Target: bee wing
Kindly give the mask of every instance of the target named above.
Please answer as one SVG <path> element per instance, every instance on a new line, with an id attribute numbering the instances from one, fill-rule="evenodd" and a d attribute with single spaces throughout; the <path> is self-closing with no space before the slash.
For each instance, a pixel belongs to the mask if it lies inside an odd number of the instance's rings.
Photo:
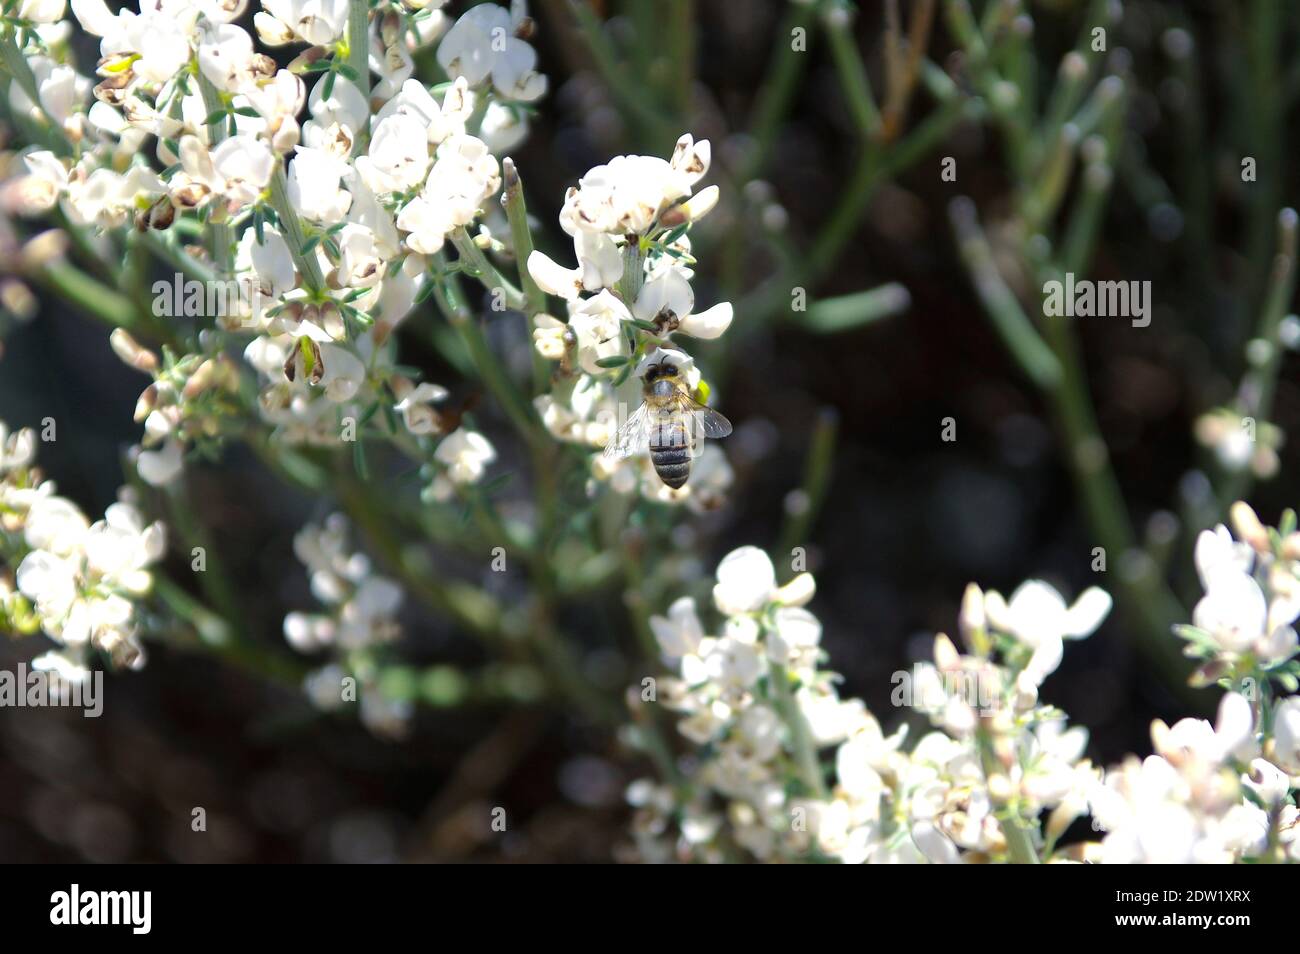
<path id="1" fill-rule="evenodd" d="M 684 401 L 689 403 L 685 409 L 690 413 L 696 432 L 706 437 L 715 439 L 727 437 L 732 433 L 732 426 L 729 420 L 719 412 L 699 403 L 689 396 L 683 395 Z"/>
<path id="2" fill-rule="evenodd" d="M 648 445 L 652 421 L 646 405 L 642 403 L 609 440 L 604 450 L 604 454 L 607 458 L 620 459 L 630 456 Z"/>

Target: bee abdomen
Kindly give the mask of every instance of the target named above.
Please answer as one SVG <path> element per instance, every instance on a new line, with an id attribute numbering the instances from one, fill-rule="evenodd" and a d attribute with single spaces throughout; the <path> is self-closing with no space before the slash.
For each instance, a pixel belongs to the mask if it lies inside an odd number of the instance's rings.
<path id="1" fill-rule="evenodd" d="M 673 425 L 665 425 L 657 430 L 649 447 L 650 457 L 656 472 L 663 482 L 671 488 L 678 489 L 685 484 L 689 476 L 691 465 L 690 443 L 686 428 L 683 424 L 678 423 Z"/>

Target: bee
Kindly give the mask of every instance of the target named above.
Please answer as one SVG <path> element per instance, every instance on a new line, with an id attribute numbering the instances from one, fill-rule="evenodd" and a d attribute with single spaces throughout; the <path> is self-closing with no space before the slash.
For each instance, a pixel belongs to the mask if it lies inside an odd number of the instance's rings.
<path id="1" fill-rule="evenodd" d="M 696 432 L 707 438 L 722 438 L 732 434 L 732 425 L 722 414 L 700 403 L 691 395 L 677 365 L 664 360 L 648 366 L 643 376 L 643 402 L 611 438 L 604 451 L 607 457 L 618 459 L 627 457 L 648 446 L 650 458 L 656 472 L 665 485 L 673 489 L 680 489 L 688 480 L 696 444 Z"/>

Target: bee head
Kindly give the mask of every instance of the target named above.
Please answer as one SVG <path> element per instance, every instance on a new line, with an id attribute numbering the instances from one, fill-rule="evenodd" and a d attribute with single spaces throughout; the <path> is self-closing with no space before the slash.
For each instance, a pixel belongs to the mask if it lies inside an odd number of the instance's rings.
<path id="1" fill-rule="evenodd" d="M 648 384 L 663 379 L 676 379 L 679 375 L 679 368 L 673 363 L 666 361 L 662 361 L 648 367 L 644 375 L 644 381 Z"/>

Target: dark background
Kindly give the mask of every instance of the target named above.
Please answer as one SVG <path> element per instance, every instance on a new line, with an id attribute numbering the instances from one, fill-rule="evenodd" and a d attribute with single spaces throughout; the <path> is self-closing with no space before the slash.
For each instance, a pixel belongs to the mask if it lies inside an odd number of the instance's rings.
<path id="1" fill-rule="evenodd" d="M 813 415 L 832 407 L 840 418 L 833 481 L 809 542 L 831 668 L 844 674 L 843 694 L 861 696 L 889 730 L 901 716 L 889 706 L 890 674 L 928 656 L 932 633 L 953 630 L 962 589 L 969 580 L 1008 594 L 1026 577 L 1045 577 L 1069 596 L 1108 581 L 1088 569 L 1093 545 L 1041 399 L 1008 357 L 975 300 L 947 224 L 947 202 L 969 194 L 989 224 L 1012 193 L 995 135 L 969 123 L 878 194 L 813 299 L 900 281 L 913 297 L 906 314 L 835 336 L 813 334 L 781 315 L 745 331 L 746 312 L 700 360 L 727 380 L 716 402 L 739 427 L 727 450 L 739 477 L 730 507 L 697 521 L 704 572 L 732 546 L 777 540 L 785 495 L 801 482 Z M 406 742 L 376 740 L 352 719 L 315 714 L 300 694 L 206 657 L 154 646 L 145 671 L 105 676 L 109 705 L 97 721 L 59 710 L 5 710 L 0 717 L 0 860 L 378 861 L 402 859 L 607 860 L 624 837 L 623 786 L 647 770 L 611 737 L 557 710 L 520 706 L 420 712 Z M 1295 164 L 1283 147 L 1298 85 L 1257 54 L 1266 3 L 1129 3 L 1111 42 L 1132 56 L 1128 137 L 1090 278 L 1152 280 L 1156 313 L 1148 329 L 1114 319 L 1077 319 L 1093 398 L 1135 526 L 1179 505 L 1180 483 L 1202 457 L 1190 434 L 1196 415 L 1231 398 L 1273 237 L 1250 212 L 1262 189 L 1275 207 L 1296 201 Z M 104 328 L 60 302 L 43 298 L 37 321 L 9 330 L 0 367 L 0 416 L 15 428 L 55 416 L 60 440 L 40 448 L 41 467 L 94 518 L 112 499 L 121 476 L 117 461 L 140 434 L 130 418 L 143 379 L 112 357 Z M 699 2 L 693 112 L 672 122 L 715 145 L 709 181 L 724 184 L 724 203 L 698 230 L 697 300 L 742 299 L 772 268 L 752 210 L 729 182 L 785 4 Z M 534 3 L 541 68 L 552 80 L 525 145 L 513 153 L 550 253 L 566 262 L 572 253 L 554 222 L 564 191 L 588 168 L 624 151 L 667 155 L 672 146 L 619 112 L 558 3 Z M 193 466 L 187 490 L 252 607 L 253 639 L 286 654 L 279 623 L 287 610 L 312 607 L 292 534 L 331 507 L 281 486 L 234 446 L 220 465 Z M 1092 638 L 1072 645 L 1043 693 L 1091 731 L 1090 756 L 1100 764 L 1149 750 L 1149 720 L 1190 714 L 1134 651 L 1126 621 L 1116 612 Z M 859 152 L 825 45 L 814 33 L 801 86 L 764 175 L 788 218 L 783 241 L 804 248 L 839 203 Z M 609 629 L 628 626 L 615 593 L 567 618 L 587 648 L 588 677 L 615 692 L 635 674 L 609 657 Z M 403 652 L 427 663 L 477 658 L 464 636 L 410 602 Z M 1082 3 L 1030 3 L 1043 84 L 1079 32 Z M 672 79 L 655 70 L 663 36 L 645 36 L 628 15 L 611 24 L 614 38 L 642 44 L 650 65 L 624 62 L 653 99 Z M 1281 474 L 1249 497 L 1267 523 L 1295 501 L 1296 447 L 1283 447 Z M 1188 182 L 1208 188 L 1214 216 L 1208 249 L 1189 241 L 1179 217 Z M 1176 79 L 1160 40 L 1167 27 L 1186 26 L 1197 40 L 1196 90 Z M 1295 356 L 1286 357 L 1271 419 L 1291 433 L 1300 415 Z M 875 81 L 879 74 L 883 27 L 875 3 L 853 27 Z M 462 395 L 473 389 L 417 342 L 401 355 Z M 1239 181 L 1240 156 L 1255 155 L 1265 134 L 1277 150 L 1250 187 Z M 940 15 L 928 55 L 957 76 L 961 68 Z M 1282 29 L 1271 38 L 1285 66 L 1295 49 L 1296 13 L 1280 0 Z M 490 405 L 478 417 L 510 464 L 508 433 Z M 0 645 L 6 669 L 35 654 L 38 638 Z M 508 807 L 511 832 L 494 836 L 483 821 L 492 805 Z M 495 330 L 501 345 L 516 355 L 525 347 L 516 323 Z M 1179 122 L 1198 116 L 1206 138 L 1189 150 Z M 719 265 L 731 242 L 740 270 L 727 288 Z M 208 808 L 208 837 L 190 833 L 190 808 Z M 958 182 L 940 182 L 939 156 L 957 158 Z M 909 125 L 934 108 L 923 92 L 912 102 Z M 1198 593 L 1186 574 L 1173 580 L 1189 607 Z M 940 441 L 941 419 L 956 418 L 957 442 Z M 1204 693 L 1202 716 L 1212 712 L 1216 694 Z"/>

